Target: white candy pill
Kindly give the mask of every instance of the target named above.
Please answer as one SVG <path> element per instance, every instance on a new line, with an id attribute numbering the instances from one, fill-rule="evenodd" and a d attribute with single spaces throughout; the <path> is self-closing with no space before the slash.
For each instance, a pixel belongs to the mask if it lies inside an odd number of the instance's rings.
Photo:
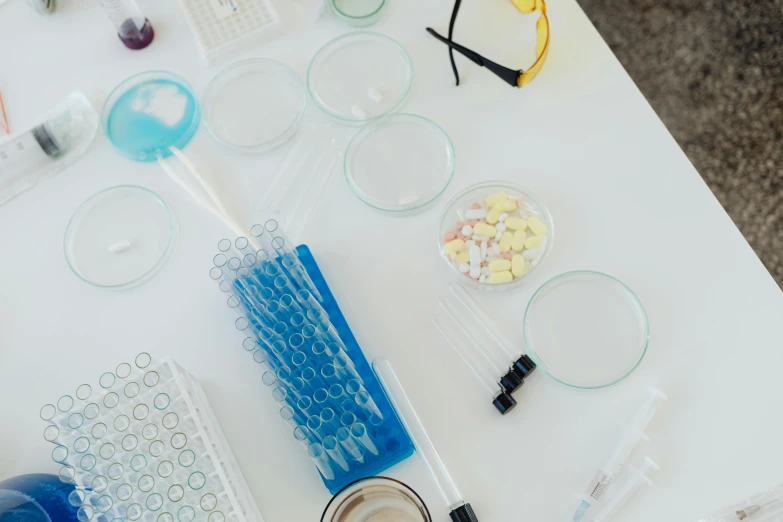
<path id="1" fill-rule="evenodd" d="M 473 233 L 473 228 L 469 225 L 465 225 L 461 230 L 462 234 L 466 236 L 471 236 Z"/>
<path id="2" fill-rule="evenodd" d="M 480 245 L 480 258 L 482 262 L 486 259 L 487 255 L 487 243 L 485 242 L 481 242 Z"/>
<path id="3" fill-rule="evenodd" d="M 532 260 L 536 258 L 539 254 L 541 250 L 541 248 L 536 248 L 538 249 L 531 249 L 523 251 L 522 254 L 523 257 L 528 260 Z"/>
<path id="4" fill-rule="evenodd" d="M 130 240 L 119 240 L 109 245 L 108 248 L 109 251 L 115 254 L 119 254 L 124 252 L 128 250 L 131 246 Z"/>
<path id="5" fill-rule="evenodd" d="M 474 219 L 478 220 L 487 217 L 487 210 L 482 208 L 479 209 L 470 209 L 465 211 L 465 219 L 469 220 Z"/>
<path id="6" fill-rule="evenodd" d="M 374 87 L 370 87 L 367 89 L 367 93 L 369 97 L 372 101 L 376 103 L 380 103 L 383 101 L 383 97 L 380 91 Z"/>
<path id="7" fill-rule="evenodd" d="M 498 232 L 502 232 L 506 231 L 507 228 L 505 224 L 501 222 L 497 224 L 496 223 L 495 227 Z"/>
<path id="8" fill-rule="evenodd" d="M 459 271 L 463 273 L 468 273 L 470 270 L 470 265 L 467 263 L 463 263 L 460 263 L 458 267 Z"/>
<path id="9" fill-rule="evenodd" d="M 481 260 L 481 253 L 480 249 L 477 245 L 473 245 L 470 249 L 470 264 L 471 268 L 475 267 L 480 266 Z"/>
<path id="10" fill-rule="evenodd" d="M 498 218 L 499 223 L 503 223 L 508 216 L 508 213 L 503 212 Z M 496 227 L 497 229 L 497 226 Z"/>
<path id="11" fill-rule="evenodd" d="M 479 278 L 479 282 L 483 283 L 484 281 L 485 283 L 486 277 L 483 273 Z"/>
<path id="12" fill-rule="evenodd" d="M 495 256 L 500 256 L 501 252 L 500 246 L 496 243 L 497 244 L 492 245 L 493 252 Z"/>
<path id="13" fill-rule="evenodd" d="M 453 252 L 449 254 L 449 258 L 452 262 L 456 261 L 457 257 L 457 254 Z"/>
<path id="14" fill-rule="evenodd" d="M 475 241 L 471 239 L 472 240 L 466 240 L 463 248 L 467 250 L 468 249 L 469 249 L 475 245 Z"/>
<path id="15" fill-rule="evenodd" d="M 481 269 L 482 274 L 488 277 L 492 274 L 492 273 L 491 269 L 487 266 L 483 267 Z"/>
<path id="16" fill-rule="evenodd" d="M 477 242 L 487 242 L 489 241 L 489 237 L 485 236 L 475 235 L 474 233 L 473 238 L 473 240 Z"/>
<path id="17" fill-rule="evenodd" d="M 481 271 L 480 267 L 474 267 L 472 268 L 471 268 L 469 273 L 470 277 L 474 279 L 478 279 L 481 275 Z"/>
<path id="18" fill-rule="evenodd" d="M 496 240 L 494 241 L 500 241 L 501 238 L 503 233 L 502 231 L 497 231 L 497 233 L 494 239 Z"/>
<path id="19" fill-rule="evenodd" d="M 365 111 L 358 105 L 353 105 L 351 108 L 351 112 L 355 118 L 360 119 L 366 119 L 367 115 Z"/>

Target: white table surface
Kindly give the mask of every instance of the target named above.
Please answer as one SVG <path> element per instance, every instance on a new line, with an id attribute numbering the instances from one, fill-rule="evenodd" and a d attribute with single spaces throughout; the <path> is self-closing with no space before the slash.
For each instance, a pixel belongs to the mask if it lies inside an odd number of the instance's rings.
<path id="1" fill-rule="evenodd" d="M 782 397 L 777 385 L 783 361 L 783 297 L 772 279 L 574 0 L 550 0 L 552 39 L 549 59 L 538 78 L 523 90 L 513 89 L 461 58 L 462 86 L 455 88 L 445 48 L 424 32 L 427 25 L 446 30 L 451 2 L 394 0 L 385 19 L 372 28 L 397 38 L 411 53 L 417 79 L 405 110 L 432 118 L 449 133 L 456 147 L 457 172 L 444 197 L 423 214 L 395 218 L 370 209 L 353 196 L 338 171 L 329 184 L 304 239 L 311 246 L 368 359 L 383 355 L 393 362 L 451 472 L 483 521 L 569 521 L 579 494 L 615 440 L 618 421 L 627 420 L 654 382 L 671 396 L 651 425 L 644 451 L 660 463 L 654 488 L 633 499 L 619 519 L 640 522 L 667 520 L 693 521 L 716 507 L 780 482 Z M 39 407 L 142 350 L 172 356 L 201 379 L 266 522 L 316 521 L 329 497 L 308 459 L 288 433 L 232 327 L 232 313 L 206 275 L 217 240 L 229 235 L 220 223 L 195 206 L 153 165 L 123 160 L 100 134 L 80 162 L 0 209 L 0 478 L 36 471 L 56 472 L 38 415 Z M 548 278 L 572 269 L 596 269 L 619 277 L 638 293 L 649 314 L 652 335 L 648 355 L 633 376 L 613 388 L 591 392 L 568 389 L 538 372 L 516 396 L 520 406 L 505 418 L 496 414 L 478 383 L 429 325 L 434 303 L 452 277 L 436 254 L 433 234 L 444 199 L 473 182 L 500 178 L 516 181 L 538 194 L 551 210 L 558 230 L 551 255 L 523 288 L 505 295 L 479 296 L 511 337 L 521 340 L 521 315 L 533 291 Z M 199 93 L 219 68 L 204 65 L 176 1 L 140 1 L 158 33 L 152 47 L 135 53 L 122 48 L 96 0 L 63 0 L 56 15 L 42 18 L 18 0 L 0 8 L 0 79 L 12 127 L 22 129 L 72 90 L 82 89 L 98 108 L 109 91 L 125 77 L 146 69 L 169 69 L 186 77 Z M 62 237 L 68 218 L 83 200 L 100 189 L 129 182 L 157 191 L 173 208 L 179 228 L 177 249 L 167 266 L 147 284 L 127 292 L 109 292 L 92 288 L 72 275 L 63 258 Z M 202 127 L 187 151 L 206 169 L 246 225 L 251 225 L 251 206 L 270 179 L 283 150 L 267 156 L 241 156 L 219 146 Z M 529 40 L 519 34 L 533 27 L 504 0 L 466 5 L 458 23 L 459 40 L 501 63 L 524 66 L 530 58 Z M 328 13 L 313 26 L 243 54 L 284 60 L 303 76 L 310 58 L 322 44 L 348 29 Z M 420 459 L 414 457 L 386 472 L 418 489 L 438 521 L 447 520 L 446 510 Z M 311 106 L 307 118 L 324 120 Z M 341 140 L 354 131 L 340 129 Z"/>

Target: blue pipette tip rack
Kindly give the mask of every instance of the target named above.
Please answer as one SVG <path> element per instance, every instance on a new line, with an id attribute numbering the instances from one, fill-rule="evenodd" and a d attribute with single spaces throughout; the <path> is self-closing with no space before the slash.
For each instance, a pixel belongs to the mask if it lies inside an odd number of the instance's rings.
<path id="1" fill-rule="evenodd" d="M 255 236 L 267 247 L 249 254 L 247 239 L 237 238 L 242 254 L 222 248 L 210 275 L 228 295 L 229 306 L 245 314 L 234 323 L 237 329 L 251 335 L 242 342 L 245 350 L 253 350 L 253 358 L 268 370 L 262 378 L 281 408 L 281 416 L 292 428 L 292 433 L 315 464 L 327 489 L 333 494 L 358 479 L 379 474 L 412 454 L 415 448 L 355 338 L 309 248 L 303 244 L 292 250 L 285 246 L 284 232 L 280 231 L 271 243 L 270 234 Z"/>
<path id="2" fill-rule="evenodd" d="M 363 465 L 348 473 L 341 474 L 331 481 L 322 478 L 330 493 L 335 494 L 346 485 L 361 478 L 378 475 L 385 470 L 412 455 L 414 451 L 413 444 L 382 389 L 370 365 L 364 355 L 336 301 L 308 246 L 302 244 L 296 248 L 299 259 L 311 277 L 323 299 L 323 306 L 344 343 L 356 369 L 364 381 L 364 385 L 381 411 L 388 430 L 377 442 L 380 454 Z"/>

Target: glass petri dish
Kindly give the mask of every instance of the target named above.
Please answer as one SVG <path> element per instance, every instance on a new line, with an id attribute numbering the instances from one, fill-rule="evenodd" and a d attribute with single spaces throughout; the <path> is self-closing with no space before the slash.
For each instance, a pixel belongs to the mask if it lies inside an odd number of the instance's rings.
<path id="1" fill-rule="evenodd" d="M 202 102 L 205 126 L 213 137 L 219 142 L 247 152 L 262 152 L 270 150 L 284 143 L 294 135 L 298 129 L 305 109 L 307 96 L 303 84 L 291 68 L 277 61 L 266 59 L 251 59 L 238 62 L 226 68 L 214 77 L 205 90 Z"/>
<path id="2" fill-rule="evenodd" d="M 164 265 L 172 248 L 175 230 L 173 217 L 167 205 L 157 194 L 143 187 L 126 185 L 108 188 L 92 196 L 79 207 L 69 222 L 65 233 L 64 246 L 66 261 L 75 275 L 84 281 L 98 287 L 115 289 L 137 285 L 149 279 Z"/>
<path id="3" fill-rule="evenodd" d="M 334 496 L 326 507 L 320 522 L 380 522 L 384 521 L 405 522 L 431 522 L 431 517 L 427 507 L 417 493 L 411 488 L 405 484 L 396 480 L 384 477 L 368 477 L 354 482 L 346 486 Z"/>
<path id="4" fill-rule="evenodd" d="M 406 50 L 395 40 L 385 35 L 366 31 L 358 31 L 345 34 L 325 44 L 312 59 L 307 72 L 307 87 L 313 102 L 327 115 L 342 123 L 360 125 L 379 119 L 401 108 L 410 93 L 413 79 L 412 61 Z"/>
<path id="5" fill-rule="evenodd" d="M 633 372 L 645 356 L 649 338 L 649 326 L 646 313 L 638 297 L 622 282 L 606 274 L 590 271 L 573 271 L 558 276 L 548 281 L 536 291 L 526 309 L 524 320 L 524 334 L 528 353 L 541 370 L 559 382 L 575 388 L 592 389 L 607 387 L 620 382 Z"/>
<path id="6" fill-rule="evenodd" d="M 376 23 L 381 17 L 386 6 L 386 0 L 330 0 L 330 2 L 333 12 L 342 20 L 350 25 L 358 27 L 365 27 Z"/>
<path id="7" fill-rule="evenodd" d="M 420 116 L 409 114 L 397 114 L 362 129 L 349 143 L 344 160 L 344 172 L 348 184 L 359 199 L 374 208 L 391 212 L 407 212 L 419 209 L 432 202 L 443 193 L 453 177 L 455 166 L 455 154 L 452 142 L 443 129 L 433 122 Z"/>
<path id="8" fill-rule="evenodd" d="M 494 291 L 503 291 L 520 287 L 523 283 L 541 264 L 551 249 L 554 237 L 554 224 L 548 209 L 530 192 L 512 183 L 503 181 L 490 181 L 469 186 L 452 198 L 446 206 L 441 216 L 437 233 L 437 247 L 442 259 L 458 276 L 461 283 L 481 290 Z M 469 260 L 459 257 L 469 254 L 469 240 L 474 240 L 480 248 L 482 241 L 475 241 L 471 225 L 470 236 L 461 237 L 462 230 L 457 230 L 456 225 L 469 226 L 477 220 L 471 219 L 469 212 L 478 212 L 477 216 L 489 214 L 490 209 L 487 204 L 490 197 L 500 193 L 506 194 L 509 200 L 515 202 L 517 209 L 505 213 L 510 218 L 516 217 L 525 221 L 523 232 L 525 239 L 539 236 L 540 246 L 526 245 L 518 251 L 510 247 L 507 257 L 513 258 L 518 254 L 524 261 L 525 267 L 521 275 L 513 275 L 511 280 L 504 282 L 490 282 L 488 266 L 478 279 L 472 277 L 469 271 L 463 272 L 469 264 Z M 535 234 L 526 224 L 528 219 L 534 216 L 546 227 L 544 234 Z M 491 237 L 487 243 L 487 262 L 504 255 L 491 252 L 497 242 L 495 237 Z M 452 254 L 448 250 L 448 244 L 456 239 L 462 239 L 463 243 L 460 249 Z M 509 232 L 512 236 L 515 232 L 510 225 L 500 233 Z M 492 226 L 499 226 L 497 220 Z M 510 268 L 504 271 L 514 270 Z"/>
<path id="9" fill-rule="evenodd" d="M 154 161 L 161 157 L 165 158 L 172 154 L 170 147 L 183 148 L 196 133 L 200 120 L 200 111 L 195 94 L 190 86 L 181 76 L 165 71 L 148 71 L 132 76 L 121 83 L 111 92 L 103 107 L 101 115 L 101 124 L 105 135 L 113 145 L 122 155 L 137 161 Z"/>

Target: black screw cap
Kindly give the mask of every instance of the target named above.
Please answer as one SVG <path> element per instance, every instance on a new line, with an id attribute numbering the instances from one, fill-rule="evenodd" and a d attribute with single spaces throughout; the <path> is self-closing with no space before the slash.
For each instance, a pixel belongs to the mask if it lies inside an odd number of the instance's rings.
<path id="1" fill-rule="evenodd" d="M 518 360 L 513 363 L 513 371 L 523 379 L 527 377 L 532 371 L 536 369 L 536 364 L 526 355 L 522 355 Z"/>
<path id="2" fill-rule="evenodd" d="M 493 404 L 503 416 L 514 408 L 518 404 L 512 396 L 505 392 L 501 392 L 498 396 L 493 399 Z"/>
<path id="3" fill-rule="evenodd" d="M 449 512 L 452 522 L 479 522 L 479 521 L 473 510 L 469 503 L 467 503 Z"/>
<path id="4" fill-rule="evenodd" d="M 506 393 L 511 393 L 517 390 L 523 383 L 523 378 L 521 377 L 512 369 L 506 375 L 501 378 L 500 383 Z"/>

